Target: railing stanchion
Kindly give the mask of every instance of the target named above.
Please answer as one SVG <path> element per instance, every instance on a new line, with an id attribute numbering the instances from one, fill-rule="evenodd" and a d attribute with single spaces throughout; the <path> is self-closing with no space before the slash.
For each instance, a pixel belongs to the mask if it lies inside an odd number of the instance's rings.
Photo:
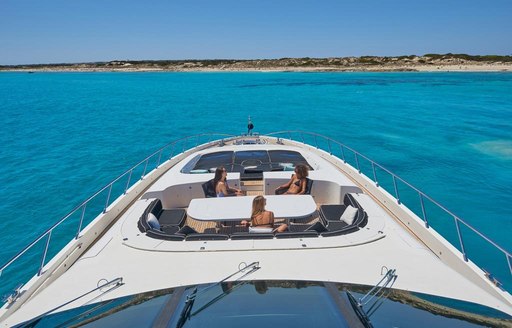
<path id="1" fill-rule="evenodd" d="M 342 144 L 340 144 L 341 153 L 342 155 L 342 159 L 344 163 L 347 163 L 344 151 L 344 148 Z"/>
<path id="2" fill-rule="evenodd" d="M 331 144 L 330 139 L 328 139 L 328 144 L 329 154 L 332 155 Z"/>
<path id="3" fill-rule="evenodd" d="M 372 168 L 374 177 L 374 181 L 377 187 L 379 187 L 379 183 L 377 178 L 375 166 L 373 160 L 372 162 Z"/>
<path id="4" fill-rule="evenodd" d="M 75 237 L 75 239 L 78 239 L 79 235 L 81 231 L 82 223 L 83 225 L 83 221 L 85 214 L 85 212 L 87 204 L 86 202 L 82 207 L 82 211 L 81 216 L 77 233 Z"/>
<path id="5" fill-rule="evenodd" d="M 195 147 L 197 147 L 199 145 L 199 141 L 200 135 L 198 135 L 196 139 L 196 143 Z"/>
<path id="6" fill-rule="evenodd" d="M 170 160 L 173 156 L 175 151 L 176 144 L 175 142 L 172 146 L 171 151 L 169 158 Z"/>
<path id="7" fill-rule="evenodd" d="M 288 132 L 288 137 L 290 140 L 294 140 L 292 138 L 291 132 Z"/>
<path id="8" fill-rule="evenodd" d="M 458 236 L 461 247 L 461 253 L 462 251 L 464 261 L 468 262 L 468 260 L 465 249 L 459 224 L 459 219 L 455 216 L 453 216 L 455 221 Z"/>
<path id="9" fill-rule="evenodd" d="M 426 212 L 423 199 L 423 196 L 421 192 L 418 192 L 420 199 L 421 208 L 423 217 L 425 223 L 425 227 L 428 228 L 429 228 L 429 224 L 427 218 Z"/>
<path id="10" fill-rule="evenodd" d="M 356 151 L 354 154 L 355 155 L 356 167 L 358 171 L 359 174 L 361 174 L 361 171 L 358 158 L 357 153 Z"/>
<path id="11" fill-rule="evenodd" d="M 511 259 L 512 257 L 507 254 L 505 254 L 507 259 L 508 264 L 511 275 L 512 275 L 512 266 Z"/>
<path id="12" fill-rule="evenodd" d="M 142 175 L 141 176 L 141 180 L 143 179 L 146 174 L 147 166 L 148 166 L 149 158 L 147 158 L 145 164 L 144 170 Z"/>
<path id="13" fill-rule="evenodd" d="M 109 190 L 106 201 L 105 206 L 103 210 L 103 213 L 106 213 L 106 209 L 108 208 L 110 198 L 113 185 L 113 183 L 111 183 L 109 189 Z"/>
<path id="14" fill-rule="evenodd" d="M 317 136 L 315 135 L 314 134 L 315 146 L 318 150 L 319 146 L 318 148 Z"/>
<path id="15" fill-rule="evenodd" d="M 41 261 L 40 267 L 37 274 L 39 277 L 42 273 L 42 270 L 44 266 L 47 253 L 49 246 L 50 241 L 52 232 L 54 230 L 50 230 L 48 234 L 48 236 L 43 254 Z"/>
<path id="16" fill-rule="evenodd" d="M 163 151 L 163 149 L 161 149 L 159 153 L 159 155 L 156 167 L 157 168 L 159 167 Z"/>
<path id="17" fill-rule="evenodd" d="M 399 198 L 399 193 L 396 180 L 395 175 L 392 174 L 393 181 L 395 192 L 396 197 L 398 205 L 399 204 L 401 204 L 400 197 Z"/>
<path id="18" fill-rule="evenodd" d="M 303 144 L 305 144 L 304 134 L 301 132 L 301 139 Z"/>
<path id="19" fill-rule="evenodd" d="M 133 171 L 133 167 L 130 171 L 127 183 L 126 184 L 125 191 L 124 189 L 124 194 L 126 194 L 126 193 L 129 188 L 130 184 Z"/>
<path id="20" fill-rule="evenodd" d="M 508 267 L 509 271 L 510 269 L 510 273 L 512 276 L 512 262 L 509 260 L 512 259 L 512 256 L 508 255 L 510 254 L 505 254 L 505 256 L 507 257 Z"/>

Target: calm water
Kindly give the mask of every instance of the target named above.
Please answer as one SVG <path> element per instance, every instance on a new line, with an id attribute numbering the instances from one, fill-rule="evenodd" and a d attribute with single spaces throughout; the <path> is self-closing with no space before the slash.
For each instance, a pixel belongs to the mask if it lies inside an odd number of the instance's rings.
<path id="1" fill-rule="evenodd" d="M 84 199 L 154 150 L 179 137 L 207 131 L 237 133 L 244 131 L 248 114 L 252 116 L 257 131 L 264 133 L 282 130 L 302 130 L 316 132 L 336 139 L 366 155 L 415 185 L 508 250 L 512 251 L 512 193 L 512 74 L 508 73 L 35 73 L 0 73 L 0 146 L 0 177 L 2 182 L 0 212 L 0 264 L 4 262 Z M 496 273 L 503 282 L 510 283 L 505 257 L 473 237 L 467 237 L 468 252 L 486 268 Z M 453 218 L 439 216 L 436 228 L 450 231 L 447 236 L 455 241 Z M 52 240 L 63 243 L 69 239 L 76 229 L 76 223 L 66 232 L 52 236 Z M 33 274 L 34 270 L 24 265 L 13 268 L 18 277 Z M 418 196 L 403 194 L 404 201 L 417 211 Z M 0 292 L 17 281 L 5 272 Z M 39 256 L 29 260 L 37 264 Z"/>

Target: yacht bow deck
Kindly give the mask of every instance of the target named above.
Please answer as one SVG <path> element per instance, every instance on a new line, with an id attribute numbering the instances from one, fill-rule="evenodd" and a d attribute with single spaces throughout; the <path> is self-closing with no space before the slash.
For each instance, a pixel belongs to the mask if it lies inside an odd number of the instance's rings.
<path id="1" fill-rule="evenodd" d="M 460 264 L 432 249 L 419 233 L 414 233 L 414 227 L 399 219 L 374 196 L 363 192 L 367 186 L 355 181 L 326 159 L 323 154 L 310 148 L 269 143 L 262 145 L 252 145 L 250 150 L 284 150 L 299 153 L 311 167 L 310 178 L 314 180 L 312 195 L 318 209 L 325 204 L 341 204 L 346 194 L 350 193 L 366 212 L 368 220 L 364 226 L 353 232 L 329 237 L 319 235 L 312 238 L 286 238 L 229 240 L 165 240 L 148 237 L 136 224 L 153 199 L 160 199 L 164 209 L 180 208 L 187 210 L 191 200 L 205 197 L 200 185 L 214 176 L 207 171 L 189 172 L 197 169 L 191 164 L 199 163 L 198 153 L 190 153 L 174 165 L 167 167 L 161 176 L 153 181 L 122 210 L 109 228 L 69 267 L 61 267 L 15 312 L 2 325 L 7 326 L 32 318 L 87 293 L 103 283 L 121 277 L 124 284 L 110 291 L 99 290 L 68 304 L 59 311 L 87 304 L 150 291 L 181 286 L 219 281 L 245 264 L 257 261 L 262 268 L 250 276 L 255 280 L 294 280 L 327 281 L 375 286 L 382 276 L 383 268 L 395 269 L 398 276 L 393 288 L 463 300 L 485 305 L 512 315 L 510 295 L 498 291 L 487 281 L 478 277 L 478 268 L 470 262 L 462 269 Z M 250 195 L 271 195 L 274 189 L 289 179 L 291 172 L 270 170 L 262 173 L 261 180 L 247 183 L 236 170 L 227 174 L 230 185 L 246 189 Z M 187 215 L 184 225 L 190 226 L 200 233 L 219 232 L 227 235 L 244 229 L 235 225 L 220 228 L 216 222 L 198 221 Z M 300 224 L 312 224 L 320 219 L 318 210 Z M 240 145 L 223 145 L 222 152 L 239 151 Z M 199 154 L 212 154 L 220 148 L 205 148 Z M 445 241 L 439 241 L 446 249 L 451 250 Z M 462 274 L 470 270 L 473 275 Z M 437 238 L 434 231 L 431 238 Z"/>

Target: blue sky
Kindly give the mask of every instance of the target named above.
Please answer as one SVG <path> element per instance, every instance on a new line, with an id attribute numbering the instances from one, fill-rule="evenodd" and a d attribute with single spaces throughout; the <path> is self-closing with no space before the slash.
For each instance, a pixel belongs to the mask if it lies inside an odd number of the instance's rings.
<path id="1" fill-rule="evenodd" d="M 124 60 L 157 59 L 243 59 L 297 57 L 335 57 L 373 55 L 388 56 L 433 53 L 455 53 L 512 55 L 512 0 L 467 0 L 453 1 L 427 0 L 423 1 L 381 0 L 356 1 L 330 0 L 305 1 L 299 0 L 260 0 L 256 1 L 236 0 L 141 1 L 93 0 L 0 0 L 0 65 Z"/>

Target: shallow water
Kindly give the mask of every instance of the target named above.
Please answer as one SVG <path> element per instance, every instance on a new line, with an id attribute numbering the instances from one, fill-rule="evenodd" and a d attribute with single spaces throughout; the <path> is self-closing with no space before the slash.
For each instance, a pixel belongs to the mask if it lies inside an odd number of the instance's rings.
<path id="1" fill-rule="evenodd" d="M 381 164 L 429 195 L 508 250 L 512 249 L 512 198 L 510 186 L 512 179 L 512 74 L 508 73 L 34 73 L 0 73 L 0 113 L 2 120 L 0 135 L 0 177 L 3 185 L 0 191 L 0 263 L 4 262 L 84 199 L 150 153 L 167 143 L 182 136 L 208 131 L 238 134 L 245 131 L 247 116 L 252 115 L 256 131 L 264 133 L 283 130 L 299 130 L 316 132 L 340 141 Z M 505 256 L 468 236 L 468 253 L 507 283 L 511 282 Z M 437 229 L 446 229 L 450 241 L 457 242 L 453 219 L 428 209 Z M 418 195 L 403 193 L 403 202 L 418 211 Z M 71 226 L 67 232 L 52 237 L 52 241 L 68 242 L 77 227 Z M 34 269 L 24 266 L 15 269 L 20 277 L 34 273 Z"/>

